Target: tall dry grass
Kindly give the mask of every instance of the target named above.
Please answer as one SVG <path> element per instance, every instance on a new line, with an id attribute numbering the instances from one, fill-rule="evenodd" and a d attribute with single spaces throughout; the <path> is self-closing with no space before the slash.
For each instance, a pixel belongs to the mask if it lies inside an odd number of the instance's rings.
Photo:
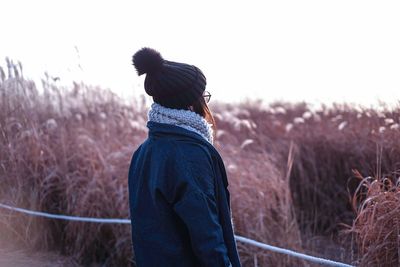
<path id="1" fill-rule="evenodd" d="M 400 255 L 399 251 L 400 245 L 400 177 L 393 176 L 387 177 L 375 177 L 377 178 L 368 177 L 364 178 L 361 173 L 356 171 L 355 174 L 361 181 L 357 190 L 353 197 L 353 206 L 357 215 L 352 225 L 348 231 L 354 236 L 356 248 L 359 252 L 359 256 L 357 262 L 359 266 L 400 266 Z"/>
<path id="2" fill-rule="evenodd" d="M 254 153 L 250 147 L 243 149 L 235 149 L 235 147 L 230 146 L 224 148 L 223 156 L 228 165 L 228 173 L 230 178 L 234 224 L 236 234 L 248 237 L 265 243 L 298 251 L 302 251 L 303 249 L 300 230 L 297 223 L 294 211 L 289 184 L 289 174 L 277 168 L 271 158 L 273 156 L 266 153 Z M 265 250 L 258 249 L 238 242 L 242 263 L 246 266 L 307 266 L 307 264 L 294 258 L 275 253 L 265 253 Z M 289 166 L 287 171 L 291 171 Z"/>
<path id="3" fill-rule="evenodd" d="M 357 169 L 363 173 L 389 173 L 393 170 L 399 169 L 400 157 L 399 128 L 400 112 L 399 108 L 393 109 L 382 106 L 382 110 L 345 104 L 341 105 L 337 104 L 332 107 L 323 106 L 320 110 L 313 110 L 305 103 L 292 104 L 288 103 L 275 103 L 269 106 L 265 106 L 260 103 L 244 103 L 237 107 L 229 105 L 218 107 L 217 123 L 223 130 L 223 134 L 235 133 L 235 137 L 229 140 L 239 147 L 246 140 L 252 140 L 253 151 L 264 151 L 276 157 L 275 164 L 281 169 L 285 168 L 288 150 L 291 142 L 296 143 L 295 158 L 290 178 L 290 185 L 297 217 L 302 231 L 325 235 L 337 232 L 339 222 L 351 223 L 353 216 L 348 192 L 354 193 L 359 181 L 353 175 L 352 170 Z M 231 123 L 232 119 L 227 119 L 233 114 L 236 119 Z M 379 161 L 376 157 L 381 149 Z"/>
<path id="4" fill-rule="evenodd" d="M 214 103 L 211 107 L 215 115 L 218 130 L 216 146 L 223 156 L 229 177 L 235 230 L 238 234 L 274 245 L 343 261 L 351 261 L 351 244 L 338 235 L 342 223 L 351 224 L 355 215 L 348 197 L 356 191 L 360 181 L 352 174 L 352 169 L 358 169 L 362 173 L 386 173 L 399 168 L 399 109 L 381 111 L 344 105 L 312 111 L 306 103 L 293 104 L 277 103 L 266 106 L 261 102 L 250 102 L 237 105 Z M 33 82 L 23 78 L 21 66 L 9 63 L 8 75 L 1 69 L 0 90 L 0 202 L 40 211 L 88 217 L 128 218 L 127 183 L 127 171 L 132 153 L 146 137 L 146 104 L 143 98 L 126 102 L 107 90 L 76 83 L 70 88 L 58 87 L 48 75 L 43 82 L 43 92 L 39 92 Z M 22 246 L 46 250 L 53 249 L 74 257 L 81 265 L 133 266 L 129 225 L 106 225 L 52 220 L 27 216 L 0 210 L 0 238 L 11 238 Z M 277 254 L 263 251 L 238 243 L 243 266 L 306 266 L 310 264 Z M 377 160 L 377 148 L 382 152 Z"/>
<path id="5" fill-rule="evenodd" d="M 2 201 L 17 206 L 59 214 L 93 217 L 128 218 L 127 181 L 127 170 L 131 154 L 137 144 L 145 138 L 143 102 L 138 101 L 132 103 L 133 109 L 111 92 L 75 83 L 72 90 L 55 86 L 48 79 L 43 82 L 44 92 L 40 94 L 33 83 L 14 75 L 2 81 L 0 85 L 1 103 L 0 182 L 1 180 L 0 196 Z M 1 238 L 11 238 L 30 247 L 41 249 L 57 249 L 66 254 L 73 255 L 84 265 L 100 262 L 110 265 L 128 266 L 132 260 L 130 229 L 125 225 L 111 225 L 58 221 L 40 218 L 22 216 L 1 210 Z"/>

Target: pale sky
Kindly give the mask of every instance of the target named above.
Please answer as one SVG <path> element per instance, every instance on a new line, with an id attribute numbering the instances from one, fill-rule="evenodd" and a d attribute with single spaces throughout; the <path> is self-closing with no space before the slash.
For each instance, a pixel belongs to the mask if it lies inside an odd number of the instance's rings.
<path id="1" fill-rule="evenodd" d="M 200 67 L 207 77 L 207 89 L 213 94 L 212 98 L 227 102 L 238 101 L 248 98 L 262 98 L 267 102 L 275 100 L 318 102 L 347 101 L 365 104 L 375 103 L 379 99 L 392 103 L 400 99 L 400 1 L 304 0 L 280 1 L 150 1 L 146 0 L 136 1 L 28 1 L 0 1 L 0 20 L 1 26 L 0 59 L 8 56 L 23 63 L 25 76 L 37 79 L 47 71 L 52 75 L 61 77 L 61 82 L 68 84 L 73 80 L 102 85 L 126 96 L 136 93 L 143 93 L 143 78 L 138 78 L 131 63 L 132 54 L 145 45 L 158 50 L 165 59 L 192 64 Z M 4 67 L 6 62 L 1 59 L 0 64 Z"/>

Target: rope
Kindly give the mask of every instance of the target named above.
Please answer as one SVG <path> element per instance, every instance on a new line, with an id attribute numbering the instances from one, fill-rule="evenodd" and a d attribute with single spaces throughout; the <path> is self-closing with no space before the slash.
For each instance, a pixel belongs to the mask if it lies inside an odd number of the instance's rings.
<path id="1" fill-rule="evenodd" d="M 89 222 L 100 223 L 106 223 L 125 224 L 131 224 L 131 221 L 128 219 L 116 219 L 96 218 L 84 217 L 72 216 L 62 215 L 52 214 L 41 212 L 33 211 L 21 208 L 14 207 L 3 204 L 0 203 L 0 207 L 2 207 L 6 209 L 13 210 L 23 213 L 35 216 L 50 218 L 55 219 L 59 219 L 73 221 Z"/>
<path id="2" fill-rule="evenodd" d="M 350 265 L 343 263 L 330 260 L 316 257 L 304 254 L 290 250 L 277 247 L 262 243 L 245 237 L 237 236 L 236 234 L 235 238 L 239 241 L 264 249 L 280 253 L 310 261 L 321 264 L 326 265 L 342 267 L 352 267 L 352 265 Z"/>
<path id="3" fill-rule="evenodd" d="M 314 262 L 325 265 L 343 267 L 352 267 L 354 266 L 343 263 L 321 258 L 316 257 L 304 254 L 290 250 L 277 247 L 266 244 L 241 236 L 235 235 L 235 240 L 245 243 L 267 250 L 295 257 Z M 131 224 L 131 219 L 119 219 L 97 218 L 73 216 L 51 214 L 42 212 L 34 211 L 16 207 L 14 207 L 0 203 L 0 207 L 10 210 L 16 211 L 27 214 L 35 216 L 73 221 L 100 223 L 130 224 Z"/>

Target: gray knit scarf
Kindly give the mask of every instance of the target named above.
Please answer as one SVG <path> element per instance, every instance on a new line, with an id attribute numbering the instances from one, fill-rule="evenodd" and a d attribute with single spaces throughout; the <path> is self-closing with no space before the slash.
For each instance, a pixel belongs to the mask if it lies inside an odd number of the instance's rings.
<path id="1" fill-rule="evenodd" d="M 197 133 L 210 143 L 213 144 L 213 133 L 212 124 L 208 123 L 203 117 L 193 111 L 180 109 L 174 109 L 165 107 L 157 103 L 153 103 L 148 113 L 148 120 L 150 121 L 169 124 L 181 127 Z"/>

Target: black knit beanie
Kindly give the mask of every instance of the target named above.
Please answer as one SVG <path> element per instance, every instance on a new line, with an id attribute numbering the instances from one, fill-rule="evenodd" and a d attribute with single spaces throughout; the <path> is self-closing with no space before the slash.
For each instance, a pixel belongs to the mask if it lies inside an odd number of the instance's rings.
<path id="1" fill-rule="evenodd" d="M 150 48 L 142 48 L 134 54 L 132 60 L 138 74 L 139 75 L 146 74 L 144 85 L 145 90 L 147 94 L 153 97 L 154 102 L 166 107 L 177 109 L 186 109 L 202 96 L 206 86 L 206 78 L 200 69 L 195 66 L 187 64 L 164 60 L 158 51 Z"/>

